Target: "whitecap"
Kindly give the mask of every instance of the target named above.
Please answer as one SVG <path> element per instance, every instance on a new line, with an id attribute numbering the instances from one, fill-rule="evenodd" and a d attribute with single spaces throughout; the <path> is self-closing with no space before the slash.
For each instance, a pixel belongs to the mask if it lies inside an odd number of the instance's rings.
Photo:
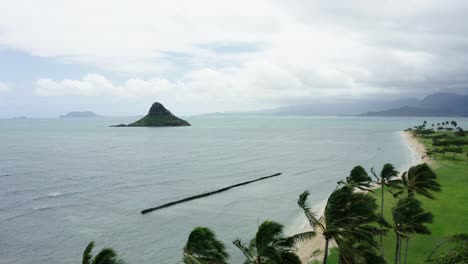
<path id="1" fill-rule="evenodd" d="M 54 197 L 62 195 L 62 193 L 60 192 L 51 192 L 46 194 L 50 197 Z"/>

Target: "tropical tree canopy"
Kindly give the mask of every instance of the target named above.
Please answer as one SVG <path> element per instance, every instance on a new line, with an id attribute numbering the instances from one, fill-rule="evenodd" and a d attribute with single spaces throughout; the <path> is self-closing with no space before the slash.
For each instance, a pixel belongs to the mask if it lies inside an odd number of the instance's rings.
<path id="1" fill-rule="evenodd" d="M 392 208 L 393 218 L 395 225 L 395 230 L 400 237 L 406 237 L 411 234 L 431 234 L 430 230 L 424 224 L 432 223 L 433 219 L 433 215 L 429 212 L 425 212 L 422 206 L 421 202 L 412 196 L 408 196 L 399 200 L 396 206 Z"/>
<path id="2" fill-rule="evenodd" d="M 338 182 L 338 184 L 346 184 L 350 186 L 351 187 L 359 189 L 365 191 L 370 191 L 371 189 L 371 183 L 372 181 L 365 169 L 361 166 L 360 167 L 359 165 L 354 167 L 351 171 L 349 176 L 347 177 L 346 178 L 346 182 L 342 181 Z"/>
<path id="3" fill-rule="evenodd" d="M 370 251 L 374 250 L 376 243 L 374 236 L 381 233 L 381 230 L 373 225 L 380 217 L 374 212 L 378 207 L 374 198 L 363 193 L 355 192 L 350 186 L 346 185 L 335 190 L 328 199 L 324 214 L 325 220 L 323 224 L 311 211 L 307 202 L 307 198 L 309 194 L 307 191 L 301 194 L 298 200 L 298 204 L 304 212 L 312 227 L 321 229 L 323 235 L 327 241 L 334 241 L 338 248 L 340 255 L 340 259 L 346 263 L 355 259 L 365 257 L 366 253 L 370 258 Z M 324 263 L 326 263 L 326 256 L 328 252 L 328 243 L 325 244 Z M 369 250 L 363 251 L 357 249 L 367 248 Z"/>
<path id="4" fill-rule="evenodd" d="M 373 237 L 373 236 L 379 233 L 379 229 L 370 225 L 378 220 L 379 216 L 375 212 L 378 207 L 374 197 L 372 197 L 363 193 L 356 193 L 349 186 L 344 186 L 334 191 L 328 199 L 324 214 L 325 216 L 326 230 L 324 233 L 325 236 L 331 238 L 339 244 L 345 245 L 346 241 L 350 241 L 362 243 L 373 246 L 377 245 Z"/>
<path id="5" fill-rule="evenodd" d="M 92 256 L 92 252 L 94 248 L 95 244 L 92 240 L 92 242 L 90 242 L 86 248 L 83 253 L 82 264 L 118 264 L 125 263 L 117 258 L 117 254 L 113 249 L 109 248 L 105 248 L 100 251 L 96 256 Z"/>
<path id="6" fill-rule="evenodd" d="M 229 255 L 227 252 L 223 243 L 217 239 L 213 231 L 205 227 L 196 227 L 190 234 L 187 242 L 184 248 L 183 257 L 183 262 L 189 264 L 223 264 L 228 263 Z"/>
<path id="7" fill-rule="evenodd" d="M 313 232 L 308 232 L 290 237 L 285 236 L 283 233 L 283 225 L 272 221 L 266 220 L 259 227 L 255 237 L 250 242 L 248 246 L 239 239 L 237 239 L 232 243 L 240 249 L 247 259 L 246 259 L 244 263 L 259 264 L 263 263 L 268 264 L 300 264 L 301 262 L 299 258 L 295 253 L 295 243 L 300 240 L 310 238 L 316 234 Z"/>
<path id="8" fill-rule="evenodd" d="M 425 163 L 411 167 L 407 172 L 405 172 L 402 177 L 403 184 L 410 195 L 412 195 L 415 193 L 422 195 L 431 199 L 436 199 L 432 193 L 441 191 L 441 186 L 436 180 L 437 176 L 433 170 Z"/>

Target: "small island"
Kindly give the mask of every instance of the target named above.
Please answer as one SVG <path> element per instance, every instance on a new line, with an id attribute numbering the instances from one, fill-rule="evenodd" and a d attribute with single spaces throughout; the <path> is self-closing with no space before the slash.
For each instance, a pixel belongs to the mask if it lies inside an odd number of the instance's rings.
<path id="1" fill-rule="evenodd" d="M 115 125 L 110 127 L 160 127 L 183 126 L 191 126 L 188 122 L 179 118 L 174 115 L 168 110 L 159 102 L 155 102 L 151 107 L 147 115 L 139 120 L 133 123 L 127 125 L 123 124 Z"/>
<path id="2" fill-rule="evenodd" d="M 94 117 L 98 117 L 100 116 L 94 113 L 95 112 L 87 111 L 79 111 L 75 112 L 70 112 L 64 115 L 61 115 L 60 118 L 85 118 Z"/>

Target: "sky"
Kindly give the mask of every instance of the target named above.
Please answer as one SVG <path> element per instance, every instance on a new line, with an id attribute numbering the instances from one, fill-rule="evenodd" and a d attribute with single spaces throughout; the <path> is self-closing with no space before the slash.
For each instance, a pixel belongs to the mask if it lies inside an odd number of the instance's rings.
<path id="1" fill-rule="evenodd" d="M 447 0 L 337 1 L 288 0 L 218 1 L 95 0 L 0 0 L 0 117 L 28 116 L 33 117 L 55 117 L 66 112 L 89 110 L 102 115 L 141 115 L 146 113 L 152 102 L 159 101 L 176 114 L 189 115 L 212 112 L 248 111 L 309 102 L 340 99 L 421 97 L 436 92 L 453 92 L 466 94 L 468 86 L 468 1 Z"/>

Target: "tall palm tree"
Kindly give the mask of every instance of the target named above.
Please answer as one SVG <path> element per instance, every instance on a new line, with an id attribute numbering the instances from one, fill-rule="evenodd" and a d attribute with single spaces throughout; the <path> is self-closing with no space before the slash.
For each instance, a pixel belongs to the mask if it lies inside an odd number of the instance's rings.
<path id="1" fill-rule="evenodd" d="M 213 231 L 208 228 L 204 227 L 196 227 L 190 234 L 187 242 L 183 250 L 183 262 L 187 264 L 224 264 L 228 263 L 229 255 L 226 251 L 224 244 L 221 241 L 217 240 L 216 236 Z"/>
<path id="2" fill-rule="evenodd" d="M 294 253 L 295 247 L 295 243 L 300 240 L 307 239 L 315 236 L 315 232 L 306 232 L 290 237 L 285 236 L 283 233 L 283 225 L 272 221 L 266 220 L 259 227 L 255 237 L 250 242 L 248 246 L 239 239 L 233 240 L 233 244 L 240 249 L 247 259 L 245 260 L 244 264 L 301 264 L 299 257 Z"/>
<path id="3" fill-rule="evenodd" d="M 347 177 L 346 178 L 346 182 L 342 180 L 338 182 L 338 185 L 347 185 L 353 188 L 356 188 L 363 191 L 371 191 L 371 186 L 372 180 L 369 176 L 365 169 L 361 166 L 359 165 L 354 167 L 351 171 L 349 176 Z"/>
<path id="4" fill-rule="evenodd" d="M 344 186 L 335 190 L 330 196 L 327 201 L 324 214 L 324 221 L 322 221 L 311 211 L 307 201 L 310 192 L 306 191 L 299 196 L 298 205 L 302 209 L 310 224 L 316 231 L 318 228 L 325 239 L 325 243 L 323 263 L 327 263 L 329 244 L 333 240 L 338 247 L 341 259 L 349 257 L 346 253 L 352 252 L 349 249 L 353 244 L 358 243 L 370 247 L 375 247 L 376 243 L 373 238 L 375 234 L 379 234 L 381 230 L 370 225 L 377 221 L 379 217 L 374 213 L 378 206 L 377 205 L 374 198 L 363 193 L 358 192 L 354 192 L 350 186 Z"/>
<path id="5" fill-rule="evenodd" d="M 436 199 L 432 193 L 441 191 L 441 185 L 437 181 L 437 176 L 433 170 L 425 163 L 414 166 L 412 166 L 408 171 L 403 173 L 402 178 L 403 185 L 408 193 L 409 196 L 413 196 L 414 193 L 425 196 L 430 199 Z"/>
<path id="6" fill-rule="evenodd" d="M 403 238 L 407 238 L 411 234 L 431 234 L 430 230 L 424 225 L 427 223 L 432 223 L 433 215 L 429 212 L 425 212 L 421 206 L 421 202 L 417 200 L 414 196 L 407 196 L 404 198 L 400 198 L 396 206 L 392 210 L 394 225 L 394 229 L 396 236 L 395 263 L 396 264 L 400 263 L 401 257 L 401 242 Z M 407 242 L 405 253 L 405 264 L 406 262 L 408 244 Z"/>
<path id="7" fill-rule="evenodd" d="M 399 172 L 395 168 L 393 164 L 387 163 L 383 167 L 378 177 L 374 170 L 372 167 L 371 171 L 376 180 L 375 183 L 381 187 L 381 197 L 380 212 L 380 216 L 381 220 L 383 219 L 384 205 L 384 197 L 385 187 L 389 188 L 389 190 L 394 196 L 393 189 L 398 190 L 402 190 L 401 184 L 401 180 L 397 178 Z M 383 238 L 383 234 L 381 232 L 380 237 L 380 241 L 379 239 L 380 244 L 381 256 L 384 256 Z M 383 225 L 381 222 L 380 227 L 383 231 Z"/>
<path id="8" fill-rule="evenodd" d="M 92 255 L 92 251 L 95 245 L 94 241 L 93 241 L 88 244 L 88 245 L 84 251 L 83 254 L 82 260 L 82 264 L 116 264 L 125 263 L 121 260 L 117 258 L 117 254 L 113 249 L 109 248 L 104 248 L 95 256 Z"/>
<path id="9" fill-rule="evenodd" d="M 414 193 L 422 195 L 430 199 L 436 199 L 432 192 L 437 192 L 441 191 L 441 186 L 436 180 L 437 176 L 433 170 L 425 163 L 414 166 L 412 166 L 408 171 L 403 173 L 402 178 L 403 185 L 409 197 L 414 197 Z M 406 243 L 405 258 L 405 264 L 409 240 L 409 236 L 405 238 Z"/>

